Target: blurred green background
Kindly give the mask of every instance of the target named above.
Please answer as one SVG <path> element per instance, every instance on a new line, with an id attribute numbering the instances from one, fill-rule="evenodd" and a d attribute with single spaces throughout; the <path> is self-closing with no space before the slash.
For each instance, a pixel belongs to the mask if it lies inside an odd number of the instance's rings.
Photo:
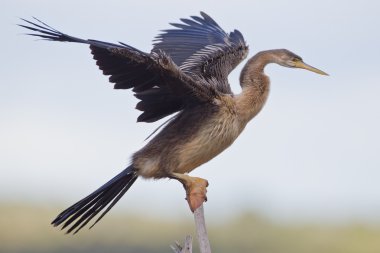
<path id="1" fill-rule="evenodd" d="M 158 218 L 143 214 L 112 212 L 103 220 L 90 230 L 84 229 L 75 235 L 66 235 L 56 228 L 50 227 L 49 223 L 56 214 L 58 209 L 15 204 L 11 205 L 1 205 L 0 210 L 1 214 L 0 219 L 1 228 L 0 237 L 0 252 L 9 253 L 64 253 L 69 252 L 92 253 L 110 252 L 125 253 L 158 253 L 171 252 L 169 245 L 176 241 L 183 242 L 185 235 L 189 234 L 195 237 L 194 228 L 191 215 L 178 219 Z M 282 253 L 286 252 L 297 253 L 318 253 L 322 252 L 337 253 L 380 253 L 380 226 L 352 222 L 341 224 L 302 222 L 283 223 L 270 220 L 249 212 L 240 214 L 230 219 L 220 219 L 216 221 L 207 215 L 207 203 L 206 205 L 206 220 L 210 218 L 211 222 L 208 222 L 208 232 L 213 252 L 223 253 L 232 252 L 249 253 L 253 252 L 262 253 Z M 195 238 L 193 244 L 194 252 L 198 252 L 198 246 Z"/>

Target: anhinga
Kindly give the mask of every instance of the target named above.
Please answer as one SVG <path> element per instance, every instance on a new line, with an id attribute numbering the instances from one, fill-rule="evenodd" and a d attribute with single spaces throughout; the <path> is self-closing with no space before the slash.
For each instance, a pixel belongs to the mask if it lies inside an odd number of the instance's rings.
<path id="1" fill-rule="evenodd" d="M 167 116 L 174 114 L 160 131 L 141 149 L 133 154 L 131 164 L 119 174 L 91 194 L 62 212 L 51 224 L 57 226 L 63 223 L 63 228 L 71 225 L 67 232 L 78 231 L 106 207 L 94 224 L 100 220 L 116 203 L 139 177 L 156 179 L 163 178 L 175 179 L 182 183 L 187 192 L 187 200 L 192 212 L 206 200 L 207 180 L 189 176 L 189 172 L 212 159 L 232 144 L 248 123 L 262 108 L 269 94 L 269 79 L 264 73 L 264 67 L 271 62 L 285 67 L 306 69 L 323 75 L 327 74 L 304 63 L 301 57 L 285 49 L 278 49 L 259 52 L 249 60 L 243 69 L 240 76 L 241 94 L 233 94 L 228 81 L 228 74 L 248 55 L 248 47 L 238 29 L 228 34 L 208 15 L 202 12 L 200 16 L 193 16 L 189 19 L 181 19 L 182 23 L 171 24 L 176 28 L 167 30 L 156 37 L 153 48 L 149 54 L 123 43 L 116 44 L 94 40 L 77 38 L 60 32 L 37 19 L 33 22 L 23 19 L 27 24 L 21 26 L 37 33 L 30 34 L 47 40 L 88 44 L 98 66 L 114 85 L 114 89 L 132 89 L 139 101 L 135 108 L 143 112 L 138 118 L 138 122 L 154 122 Z"/>

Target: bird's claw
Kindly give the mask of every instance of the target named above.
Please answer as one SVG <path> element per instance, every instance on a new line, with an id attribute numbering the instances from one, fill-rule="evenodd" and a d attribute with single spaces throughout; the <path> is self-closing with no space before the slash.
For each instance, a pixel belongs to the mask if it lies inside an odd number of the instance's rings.
<path id="1" fill-rule="evenodd" d="M 186 185 L 186 199 L 192 212 L 193 212 L 198 208 L 205 202 L 207 201 L 207 197 L 206 195 L 207 191 L 208 181 L 204 179 L 195 177 L 191 178 L 191 183 Z"/>

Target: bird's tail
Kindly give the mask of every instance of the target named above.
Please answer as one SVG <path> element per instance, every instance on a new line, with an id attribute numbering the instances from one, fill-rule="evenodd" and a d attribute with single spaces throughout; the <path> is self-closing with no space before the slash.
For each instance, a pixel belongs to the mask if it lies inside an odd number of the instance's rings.
<path id="1" fill-rule="evenodd" d="M 71 225 L 67 232 L 70 233 L 75 230 L 74 234 L 78 232 L 82 228 L 101 211 L 106 207 L 107 207 L 90 228 L 94 226 L 120 199 L 136 180 L 138 176 L 134 167 L 131 165 L 124 170 L 108 182 L 89 195 L 65 210 L 56 217 L 52 222 L 55 227 L 63 223 L 63 229 Z"/>

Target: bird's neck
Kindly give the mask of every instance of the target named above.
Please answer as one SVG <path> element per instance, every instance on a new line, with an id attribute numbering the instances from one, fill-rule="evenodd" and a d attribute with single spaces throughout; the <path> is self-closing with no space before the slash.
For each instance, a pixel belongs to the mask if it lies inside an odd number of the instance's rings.
<path id="1" fill-rule="evenodd" d="M 250 85 L 250 84 L 249 80 L 245 80 L 250 77 L 251 77 L 257 73 L 258 74 L 264 74 L 264 70 L 265 66 L 271 63 L 278 63 L 278 58 L 276 57 L 277 53 L 275 53 L 279 50 L 265 50 L 267 51 L 263 51 L 259 52 L 251 58 L 248 61 L 244 67 L 241 73 L 240 78 L 241 85 Z"/>
<path id="2" fill-rule="evenodd" d="M 236 102 L 239 114 L 243 121 L 247 122 L 246 123 L 259 113 L 265 103 L 269 93 L 269 88 L 270 82 L 269 77 L 264 74 L 264 69 L 267 64 L 275 62 L 275 60 L 271 56 L 270 51 L 264 51 L 260 52 L 254 56 L 247 62 L 242 71 L 240 77 L 240 84 L 242 88 L 242 92 L 236 98 Z"/>

